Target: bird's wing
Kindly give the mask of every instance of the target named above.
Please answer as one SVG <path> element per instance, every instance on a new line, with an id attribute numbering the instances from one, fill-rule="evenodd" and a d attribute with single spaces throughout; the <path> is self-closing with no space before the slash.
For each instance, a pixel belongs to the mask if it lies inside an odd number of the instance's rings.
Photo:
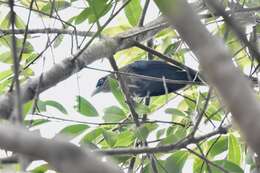
<path id="1" fill-rule="evenodd" d="M 174 71 L 183 71 L 183 70 L 176 66 L 171 65 L 162 61 L 150 61 L 140 60 L 142 61 L 137 61 L 125 67 L 132 69 L 132 70 L 137 72 L 150 69 L 153 70 L 167 69 Z"/>

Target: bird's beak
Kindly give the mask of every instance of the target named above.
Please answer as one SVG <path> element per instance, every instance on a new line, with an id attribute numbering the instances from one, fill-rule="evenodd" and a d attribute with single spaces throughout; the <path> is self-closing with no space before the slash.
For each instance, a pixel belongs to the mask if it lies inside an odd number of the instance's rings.
<path id="1" fill-rule="evenodd" d="M 91 94 L 91 98 L 92 97 L 97 94 L 101 92 L 101 89 L 100 88 L 96 88 Z"/>

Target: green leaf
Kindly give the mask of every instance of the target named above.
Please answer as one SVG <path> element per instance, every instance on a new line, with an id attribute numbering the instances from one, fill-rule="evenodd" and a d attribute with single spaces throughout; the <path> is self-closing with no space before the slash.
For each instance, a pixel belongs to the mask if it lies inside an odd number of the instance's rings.
<path id="1" fill-rule="evenodd" d="M 33 101 L 31 101 L 33 100 L 29 101 L 23 105 L 23 116 L 27 115 L 30 111 L 31 110 L 33 105 Z"/>
<path id="2" fill-rule="evenodd" d="M 110 2 L 108 4 L 108 0 L 87 0 L 89 6 L 82 11 L 81 11 L 79 15 L 75 17 L 75 24 L 79 24 L 86 20 L 88 20 L 89 23 L 93 23 L 99 20 L 99 18 L 105 15 L 109 10 L 112 6 Z"/>
<path id="3" fill-rule="evenodd" d="M 151 112 L 149 108 L 149 106 L 145 105 L 142 103 L 137 103 L 137 104 L 135 108 L 136 112 L 139 114 L 147 114 Z"/>
<path id="4" fill-rule="evenodd" d="M 39 112 L 46 112 L 47 110 L 46 105 L 44 101 L 38 100 L 37 103 L 37 107 L 39 110 Z"/>
<path id="5" fill-rule="evenodd" d="M 64 38 L 64 35 L 59 35 L 54 42 L 53 46 L 55 47 L 53 48 L 57 48 L 62 42 Z"/>
<path id="6" fill-rule="evenodd" d="M 55 11 L 52 9 L 58 10 L 62 10 L 67 8 L 71 6 L 71 3 L 63 0 L 54 0 L 56 1 L 51 1 L 49 2 L 41 8 L 41 12 L 42 11 L 49 14 L 50 13 Z"/>
<path id="7" fill-rule="evenodd" d="M 151 132 L 157 128 L 159 126 L 156 124 L 147 124 L 143 125 L 139 127 L 135 130 L 135 134 L 138 139 L 142 141 L 145 141 L 148 136 L 150 133 Z"/>
<path id="8" fill-rule="evenodd" d="M 217 160 L 219 161 L 214 161 L 214 163 L 225 169 L 228 173 L 244 173 L 244 172 L 239 166 L 234 163 L 227 160 Z M 213 173 L 223 173 L 223 171 L 219 169 L 214 166 L 210 165 L 212 172 Z"/>
<path id="9" fill-rule="evenodd" d="M 90 9 L 88 8 L 87 8 L 83 10 L 79 15 L 75 17 L 75 23 L 76 25 L 81 23 L 88 19 L 88 17 L 91 13 Z"/>
<path id="10" fill-rule="evenodd" d="M 114 132 L 103 130 L 103 135 L 105 140 L 110 147 L 113 147 L 115 144 L 117 140 L 117 134 L 114 133 Z"/>
<path id="11" fill-rule="evenodd" d="M 119 164 L 122 163 L 128 163 L 126 162 L 132 158 L 132 157 L 136 157 L 135 156 L 125 155 L 111 155 L 110 158 L 114 159 L 112 160 Z"/>
<path id="12" fill-rule="evenodd" d="M 3 71 L 0 72 L 0 81 L 1 81 L 7 78 L 8 77 L 10 77 L 13 73 L 14 72 L 10 69 Z"/>
<path id="13" fill-rule="evenodd" d="M 57 101 L 51 100 L 44 101 L 38 100 L 37 105 L 38 108 L 40 112 L 46 112 L 47 110 L 47 106 L 50 106 L 55 108 L 65 114 L 67 114 L 67 112 L 65 108 L 59 103 Z"/>
<path id="14" fill-rule="evenodd" d="M 78 112 L 83 115 L 93 117 L 98 116 L 98 113 L 94 106 L 84 98 L 80 96 L 77 96 L 76 99 L 76 105 L 74 107 L 77 111 Z"/>
<path id="15" fill-rule="evenodd" d="M 114 96 L 120 105 L 126 110 L 128 110 L 128 107 L 126 103 L 125 104 L 125 99 L 123 93 L 116 80 L 111 78 L 109 78 L 109 85 L 112 92 Z"/>
<path id="16" fill-rule="evenodd" d="M 18 14 L 17 16 L 16 14 L 15 23 L 16 28 L 20 29 L 24 29 L 26 25 L 25 24 L 22 19 L 23 18 L 20 18 Z"/>
<path id="17" fill-rule="evenodd" d="M 156 134 L 156 139 L 160 139 L 163 135 L 165 133 L 165 129 L 161 129 L 157 131 Z"/>
<path id="18" fill-rule="evenodd" d="M 103 118 L 105 122 L 118 122 L 126 118 L 126 113 L 120 108 L 116 106 L 111 106 L 107 108 L 104 111 L 104 116 Z"/>
<path id="19" fill-rule="evenodd" d="M 49 122 L 49 120 L 45 119 L 37 119 L 35 120 L 27 120 L 25 121 L 26 125 L 30 125 L 30 127 L 38 126 L 39 125 Z"/>
<path id="20" fill-rule="evenodd" d="M 165 113 L 172 114 L 174 116 L 185 116 L 186 118 L 187 114 L 186 113 L 178 109 L 174 108 L 167 108 L 165 111 Z"/>
<path id="21" fill-rule="evenodd" d="M 187 159 L 189 154 L 187 153 L 189 152 L 183 151 L 178 151 L 176 152 L 166 159 L 165 168 L 168 171 L 166 172 L 177 173 L 182 173 L 182 169 Z"/>
<path id="22" fill-rule="evenodd" d="M 34 62 L 36 58 L 40 58 L 38 56 L 40 55 L 37 53 L 28 53 L 30 54 L 23 53 L 22 56 L 22 60 L 25 60 L 25 63 L 28 64 L 32 62 L 33 60 Z"/>
<path id="23" fill-rule="evenodd" d="M 167 129 L 167 133 L 165 134 L 167 134 L 166 138 L 162 140 L 159 144 L 160 145 L 170 144 L 175 143 L 186 136 L 187 133 L 185 128 L 181 127 L 170 127 Z"/>
<path id="24" fill-rule="evenodd" d="M 0 54 L 0 62 L 11 64 L 12 62 L 12 56 L 10 51 L 7 51 Z"/>
<path id="25" fill-rule="evenodd" d="M 238 139 L 233 134 L 229 134 L 228 137 L 228 152 L 227 159 L 232 162 L 238 165 L 240 165 L 241 161 L 241 150 Z"/>
<path id="26" fill-rule="evenodd" d="M 131 0 L 129 4 L 128 2 L 128 5 L 124 8 L 125 14 L 129 22 L 132 26 L 136 26 L 138 23 L 142 12 L 142 8 L 140 2 L 140 0 Z"/>
<path id="27" fill-rule="evenodd" d="M 212 158 L 226 151 L 227 151 L 228 147 L 228 140 L 227 136 L 221 136 L 220 138 L 216 137 L 212 139 L 207 142 L 207 148 L 204 149 L 207 150 L 209 152 L 208 156 Z M 209 149 L 210 147 L 210 151 Z"/>
<path id="28" fill-rule="evenodd" d="M 114 147 L 126 147 L 130 145 L 134 142 L 134 136 L 133 132 L 129 131 L 124 131 L 126 132 L 121 132 L 117 137 L 116 143 L 115 143 Z"/>
<path id="29" fill-rule="evenodd" d="M 10 20 L 10 14 L 12 13 L 8 12 L 4 18 L 2 20 L 0 24 L 1 29 L 9 29 L 10 25 L 11 25 Z"/>
<path id="30" fill-rule="evenodd" d="M 88 4 L 89 4 L 89 8 L 91 11 L 89 17 L 88 15 L 88 19 L 89 23 L 93 23 L 99 20 L 99 18 L 103 16 L 109 11 L 112 6 L 110 1 L 108 0 L 87 0 Z"/>
<path id="31" fill-rule="evenodd" d="M 39 166 L 38 166 L 32 170 L 29 170 L 30 172 L 35 173 L 46 173 L 44 172 L 48 171 L 49 167 L 48 164 L 44 164 Z"/>
<path id="32" fill-rule="evenodd" d="M 204 162 L 204 161 L 197 157 L 196 156 L 193 162 L 193 168 L 192 168 L 194 173 L 195 173 L 199 172 L 204 173 L 207 168 L 207 166 Z"/>
<path id="33" fill-rule="evenodd" d="M 62 133 L 70 135 L 68 136 L 72 136 L 74 137 L 86 130 L 88 127 L 89 129 L 89 126 L 84 124 L 73 124 L 75 125 L 71 125 L 67 127 L 66 127 L 59 132 Z"/>
<path id="34" fill-rule="evenodd" d="M 31 43 L 27 41 L 25 42 L 25 46 L 23 43 L 23 39 L 20 39 L 16 37 L 16 38 L 17 54 L 19 55 L 21 51 L 23 46 L 25 47 L 24 48 L 23 53 L 30 53 L 34 51 L 33 47 Z M 11 49 L 12 41 L 12 37 L 9 35 L 4 36 L 0 37 L 0 43 L 1 45 L 10 49 Z"/>
<path id="35" fill-rule="evenodd" d="M 50 106 L 55 108 L 65 114 L 69 114 L 68 113 L 64 107 L 59 103 L 57 101 L 51 100 L 46 100 L 48 101 L 44 101 L 44 103 L 46 106 Z"/>
<path id="36" fill-rule="evenodd" d="M 92 142 L 100 136 L 103 132 L 103 128 L 97 128 L 93 130 L 85 135 L 81 141 L 82 144 L 87 144 Z"/>
<path id="37" fill-rule="evenodd" d="M 182 41 L 178 41 L 174 43 L 169 45 L 165 50 L 164 53 L 166 55 L 171 56 L 175 54 L 178 47 L 180 46 L 181 42 Z"/>
<path id="38" fill-rule="evenodd" d="M 167 102 L 164 95 L 163 96 L 151 97 L 151 102 L 149 107 L 151 111 L 151 112 L 155 112 L 156 111 L 160 108 L 167 103 Z M 169 93 L 167 96 L 168 100 L 171 100 L 174 96 L 174 94 Z"/>
<path id="39" fill-rule="evenodd" d="M 164 166 L 166 161 L 162 160 L 160 160 L 156 159 L 156 162 L 155 162 L 157 170 L 158 170 L 158 173 L 169 173 L 165 171 L 168 171 L 164 168 L 166 167 Z M 148 163 L 144 168 L 142 173 L 153 173 L 154 171 L 153 167 L 151 163 L 152 162 L 148 162 Z"/>

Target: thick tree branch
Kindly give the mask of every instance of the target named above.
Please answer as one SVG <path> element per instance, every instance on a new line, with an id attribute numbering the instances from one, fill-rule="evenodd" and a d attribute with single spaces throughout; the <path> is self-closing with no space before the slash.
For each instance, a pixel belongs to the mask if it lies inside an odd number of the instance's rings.
<path id="1" fill-rule="evenodd" d="M 169 19 L 181 36 L 198 58 L 204 72 L 204 75 L 208 77 L 208 81 L 215 87 L 230 110 L 235 120 L 236 120 L 248 143 L 257 154 L 260 155 L 260 137 L 259 133 L 260 129 L 260 105 L 248 81 L 234 65 L 232 61 L 232 57 L 222 41 L 215 37 L 213 37 L 201 22 L 199 18 L 186 1 L 182 0 L 167 1 L 165 0 L 160 7 L 169 17 Z"/>
<path id="2" fill-rule="evenodd" d="M 42 74 L 41 85 L 39 88 L 39 93 L 40 93 L 54 86 L 58 83 L 66 79 L 75 73 L 79 71 L 87 65 L 99 59 L 112 56 L 115 52 L 133 46 L 133 41 L 143 41 L 149 39 L 162 29 L 168 27 L 168 24 L 163 17 L 159 17 L 159 18 L 143 27 L 138 27 L 112 38 L 107 38 L 93 44 L 89 47 L 81 54 L 77 58 L 73 57 L 66 58 L 62 61 L 54 65 L 51 69 L 46 72 Z M 24 103 L 32 99 L 36 92 L 37 87 L 39 83 L 40 77 L 37 77 L 30 80 L 24 85 L 21 88 L 21 102 Z M 3 118 L 8 118 L 12 110 L 14 103 L 14 93 L 10 92 L 0 97 L 0 116 Z"/>
<path id="3" fill-rule="evenodd" d="M 46 161 L 58 171 L 64 173 L 119 173 L 123 172 L 112 163 L 108 161 L 104 162 L 101 157 L 96 155 L 92 153 L 88 150 L 83 150 L 76 146 L 67 142 L 59 140 L 52 140 L 43 138 L 26 131 L 26 130 L 21 128 L 21 127 L 9 125 L 0 125 L 0 147 L 3 149 L 24 154 L 35 158 L 42 159 Z"/>

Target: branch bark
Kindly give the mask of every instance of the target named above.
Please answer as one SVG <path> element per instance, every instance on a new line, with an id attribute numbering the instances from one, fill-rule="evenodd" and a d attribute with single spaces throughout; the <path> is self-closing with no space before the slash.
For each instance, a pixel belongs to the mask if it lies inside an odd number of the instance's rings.
<path id="1" fill-rule="evenodd" d="M 37 87 L 40 93 L 54 86 L 58 83 L 66 79 L 75 73 L 79 71 L 89 64 L 99 59 L 107 57 L 111 57 L 114 53 L 120 50 L 128 48 L 133 46 L 133 41 L 144 41 L 151 38 L 153 36 L 159 31 L 169 26 L 164 17 L 160 17 L 153 21 L 149 23 L 143 27 L 138 27 L 118 35 L 118 36 L 111 38 L 106 38 L 100 41 L 95 43 L 90 46 L 81 54 L 77 58 L 73 57 L 66 58 L 61 62 L 56 64 L 48 71 L 42 74 L 41 82 L 41 86 L 38 87 L 40 77 L 37 77 L 30 80 L 21 87 L 21 102 L 24 103 L 34 98 Z M 7 119 L 12 111 L 14 104 L 14 92 L 10 92 L 0 97 L 0 117 Z"/>
<path id="2" fill-rule="evenodd" d="M 82 150 L 81 148 L 67 142 L 60 140 L 53 140 L 43 138 L 31 133 L 20 127 L 7 124 L 3 125 L 0 125 L 0 147 L 4 149 L 30 156 L 35 158 L 42 159 L 48 162 L 57 171 L 64 173 L 119 173 L 123 172 L 113 163 L 109 161 L 103 161 L 99 155 L 93 153 L 87 149 Z"/>
<path id="3" fill-rule="evenodd" d="M 224 45 L 223 41 L 211 35 L 209 32 L 201 22 L 198 16 L 185 0 L 178 0 L 170 1 L 164 0 L 157 3 L 164 12 L 169 18 L 169 19 L 181 36 L 198 58 L 204 74 L 208 78 L 208 82 L 215 87 L 230 110 L 234 118 L 238 124 L 248 143 L 257 154 L 260 155 L 260 137 L 259 133 L 260 129 L 260 105 L 253 90 L 250 86 L 249 82 L 235 66 L 232 61 L 232 57 L 228 50 Z"/>

